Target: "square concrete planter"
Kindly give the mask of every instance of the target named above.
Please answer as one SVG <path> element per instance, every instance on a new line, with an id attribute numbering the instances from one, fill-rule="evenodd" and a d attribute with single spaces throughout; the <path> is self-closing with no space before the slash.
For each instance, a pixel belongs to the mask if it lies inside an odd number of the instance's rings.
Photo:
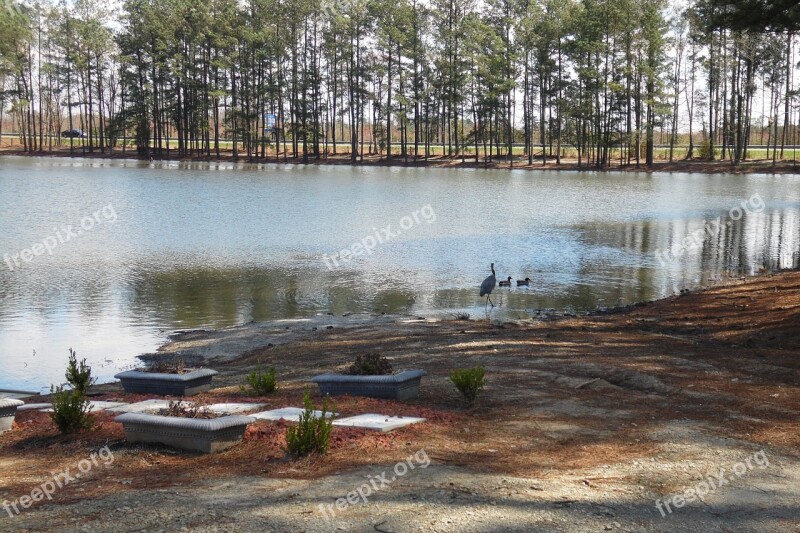
<path id="1" fill-rule="evenodd" d="M 363 396 L 377 398 L 391 399 L 401 401 L 412 399 L 418 396 L 421 378 L 427 374 L 424 370 L 410 370 L 390 375 L 375 375 L 371 376 L 336 374 L 325 374 L 314 377 L 312 381 L 317 383 L 322 394 L 334 396 L 339 395 Z"/>
<path id="2" fill-rule="evenodd" d="M 18 407 L 23 405 L 23 401 L 12 399 L 0 399 L 0 434 L 10 430 L 12 427 Z"/>
<path id="3" fill-rule="evenodd" d="M 123 372 L 113 376 L 120 380 L 125 391 L 129 393 L 177 396 L 191 396 L 210 389 L 213 377 L 219 372 L 209 369 L 200 369 L 182 374 L 156 373 L 134 370 Z"/>
<path id="4" fill-rule="evenodd" d="M 116 417 L 115 421 L 122 424 L 128 441 L 132 443 L 146 443 L 161 444 L 189 451 L 212 453 L 226 449 L 241 441 L 246 427 L 256 420 L 250 417 L 237 415 L 225 416 L 213 419 L 197 419 L 165 416 L 141 413 L 126 413 Z"/>

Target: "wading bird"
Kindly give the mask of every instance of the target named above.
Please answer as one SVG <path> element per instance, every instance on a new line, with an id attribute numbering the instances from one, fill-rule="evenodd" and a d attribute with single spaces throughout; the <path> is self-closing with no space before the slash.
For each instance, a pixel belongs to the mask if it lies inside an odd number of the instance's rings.
<path id="1" fill-rule="evenodd" d="M 494 306 L 490 299 L 490 295 L 496 285 L 496 279 L 494 267 L 494 263 L 491 263 L 490 267 L 492 274 L 485 279 L 481 284 L 480 289 L 480 296 L 482 297 L 486 294 L 487 300 L 485 306 L 491 303 L 493 309 Z"/>
<path id="2" fill-rule="evenodd" d="M 527 278 L 527 277 L 523 280 L 517 280 L 517 286 L 529 286 L 530 278 Z"/>
<path id="3" fill-rule="evenodd" d="M 506 281 L 501 281 L 499 282 L 499 286 L 504 287 L 511 287 L 511 282 L 512 278 L 513 277 L 509 276 Z"/>

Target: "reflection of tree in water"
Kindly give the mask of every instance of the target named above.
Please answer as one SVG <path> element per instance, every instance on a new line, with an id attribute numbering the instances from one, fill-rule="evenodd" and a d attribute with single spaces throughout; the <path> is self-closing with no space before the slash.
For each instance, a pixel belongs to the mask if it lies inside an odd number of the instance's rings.
<path id="1" fill-rule="evenodd" d="M 599 224 L 578 226 L 583 236 L 591 245 L 614 247 L 645 258 L 644 262 L 654 268 L 653 279 L 683 287 L 702 281 L 717 279 L 730 275 L 753 274 L 761 270 L 776 270 L 800 267 L 800 211 L 796 207 L 757 213 L 746 213 L 738 220 L 729 219 L 727 211 L 706 219 L 649 220 L 618 224 Z M 620 272 L 628 277 L 622 279 L 646 281 L 634 272 Z M 701 236 L 701 243 L 694 244 L 694 235 Z M 668 251 L 672 252 L 673 261 L 668 260 Z M 682 247 L 685 242 L 692 242 L 687 248 Z M 674 254 L 678 250 L 685 250 L 681 255 Z M 665 265 L 658 260 L 660 253 Z M 721 217 L 716 225 L 716 216 Z"/>
<path id="2" fill-rule="evenodd" d="M 341 315 L 347 312 L 375 312 L 398 313 L 409 311 L 414 299 L 413 292 L 400 290 L 379 290 L 358 284 L 349 272 L 344 274 L 295 271 L 271 268 L 257 269 L 234 269 L 195 268 L 153 272 L 147 276 L 138 276 L 132 286 L 133 300 L 131 305 L 134 313 L 159 317 L 165 326 L 186 328 L 204 326 L 223 326 L 245 322 L 307 316 L 320 312 L 330 312 Z"/>
<path id="3" fill-rule="evenodd" d="M 438 282 L 431 273 L 376 274 L 344 269 L 328 271 L 321 265 L 300 262 L 279 267 L 200 267 L 174 268 L 158 266 L 156 261 L 145 260 L 129 265 L 95 262 L 90 269 L 83 265 L 62 264 L 57 272 L 43 264 L 30 264 L 23 277 L 0 271 L 0 314 L 12 317 L 20 308 L 54 323 L 67 310 L 91 323 L 114 314 L 121 322 L 166 328 L 220 327 L 244 322 L 306 316 L 326 311 L 339 315 L 349 312 L 405 313 L 431 311 L 473 310 L 480 305 L 476 286 L 448 285 L 449 271 Z M 572 309 L 580 311 L 663 297 L 688 287 L 711 283 L 729 276 L 800 266 L 800 209 L 786 208 L 744 215 L 740 220 L 729 219 L 726 212 L 689 220 L 652 220 L 621 223 L 594 223 L 571 227 L 552 249 L 536 248 L 541 253 L 510 276 L 531 275 L 531 287 L 498 290 L 499 315 L 529 317 L 541 309 Z M 673 262 L 661 266 L 654 252 L 671 249 L 699 230 L 703 241 Z M 721 216 L 718 232 L 704 231 L 706 222 Z M 564 246 L 571 246 L 569 257 L 565 259 Z M 515 254 L 511 243 L 508 254 Z"/>

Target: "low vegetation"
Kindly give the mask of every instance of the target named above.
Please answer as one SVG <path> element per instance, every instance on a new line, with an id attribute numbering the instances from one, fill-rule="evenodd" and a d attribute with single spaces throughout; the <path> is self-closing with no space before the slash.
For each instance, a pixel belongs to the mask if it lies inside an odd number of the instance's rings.
<path id="1" fill-rule="evenodd" d="M 76 390 L 85 395 L 88 394 L 88 388 L 97 380 L 91 376 L 91 367 L 87 364 L 85 358 L 78 362 L 76 352 L 70 348 L 69 353 L 68 365 L 65 375 L 68 383 Z"/>
<path id="2" fill-rule="evenodd" d="M 475 401 L 485 385 L 485 369 L 480 365 L 473 368 L 456 369 L 451 372 L 450 379 L 456 387 L 471 406 Z"/>
<path id="3" fill-rule="evenodd" d="M 178 401 L 170 401 L 167 408 L 161 410 L 160 414 L 164 416 L 169 416 L 182 418 L 203 419 L 212 419 L 218 416 L 206 406 L 203 401 L 188 402 Z"/>
<path id="4" fill-rule="evenodd" d="M 241 386 L 242 392 L 252 396 L 264 396 L 273 393 L 277 388 L 276 373 L 274 367 L 270 367 L 268 371 L 264 371 L 260 361 L 259 361 L 256 369 L 250 372 L 246 379 L 249 387 Z"/>
<path id="5" fill-rule="evenodd" d="M 315 416 L 315 407 L 312 402 L 308 388 L 304 395 L 304 404 L 305 410 L 300 416 L 298 424 L 287 428 L 285 436 L 286 440 L 286 451 L 295 459 L 314 454 L 325 455 L 329 447 L 333 420 L 329 415 L 330 411 L 327 396 L 323 401 L 320 417 Z"/>
<path id="6" fill-rule="evenodd" d="M 179 374 L 184 374 L 189 372 L 183 359 L 179 357 L 173 360 L 164 360 L 155 362 L 148 366 L 144 371 L 152 373 Z"/>
<path id="7" fill-rule="evenodd" d="M 364 355 L 358 355 L 355 360 L 346 373 L 350 375 L 388 375 L 394 372 L 392 364 L 387 358 L 382 356 L 378 353 L 369 353 Z"/>
<path id="8" fill-rule="evenodd" d="M 67 434 L 91 428 L 93 424 L 93 419 L 89 413 L 89 403 L 87 398 L 88 388 L 96 381 L 91 375 L 91 368 L 84 359 L 79 362 L 75 351 L 70 348 L 68 363 L 65 375 L 68 384 L 57 386 L 51 386 L 51 402 L 53 411 L 50 417 L 62 433 Z"/>

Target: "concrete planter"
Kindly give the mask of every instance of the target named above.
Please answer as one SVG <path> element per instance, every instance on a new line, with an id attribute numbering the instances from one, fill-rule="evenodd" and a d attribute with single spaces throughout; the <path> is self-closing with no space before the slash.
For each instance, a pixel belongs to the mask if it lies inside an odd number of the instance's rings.
<path id="1" fill-rule="evenodd" d="M 13 399 L 0 399 L 0 434 L 10 430 L 12 427 L 18 407 L 24 404 L 22 401 Z"/>
<path id="2" fill-rule="evenodd" d="M 129 393 L 177 396 L 191 396 L 210 389 L 213 377 L 219 372 L 209 369 L 200 369 L 183 374 L 154 373 L 135 370 L 123 372 L 113 376 L 120 380 L 125 391 Z"/>
<path id="3" fill-rule="evenodd" d="M 224 416 L 214 419 L 194 419 L 138 413 L 126 413 L 116 417 L 116 422 L 122 423 L 128 441 L 132 442 L 161 444 L 189 451 L 212 453 L 226 449 L 241 441 L 246 427 L 256 420 L 250 417 L 237 415 Z"/>
<path id="4" fill-rule="evenodd" d="M 412 399 L 418 396 L 421 378 L 427 374 L 424 370 L 409 370 L 391 375 L 364 376 L 360 375 L 325 374 L 314 377 L 312 381 L 318 384 L 321 394 L 334 396 L 339 395 L 363 396 L 377 398 L 391 399 L 401 401 Z"/>

